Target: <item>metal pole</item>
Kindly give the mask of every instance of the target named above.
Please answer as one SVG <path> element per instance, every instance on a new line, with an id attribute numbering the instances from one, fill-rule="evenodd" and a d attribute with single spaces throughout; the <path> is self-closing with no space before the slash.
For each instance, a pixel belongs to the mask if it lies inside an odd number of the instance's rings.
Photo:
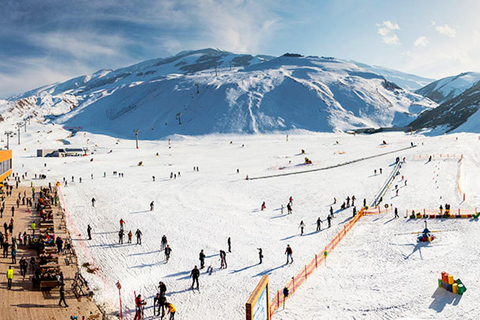
<path id="1" fill-rule="evenodd" d="M 121 291 L 120 287 L 119 289 L 119 293 L 120 305 L 120 319 L 123 319 L 122 308 L 123 310 L 122 306 Z"/>
<path id="2" fill-rule="evenodd" d="M 20 125 L 18 128 L 18 145 L 22 144 L 20 142 L 20 134 L 21 130 L 20 129 Z"/>

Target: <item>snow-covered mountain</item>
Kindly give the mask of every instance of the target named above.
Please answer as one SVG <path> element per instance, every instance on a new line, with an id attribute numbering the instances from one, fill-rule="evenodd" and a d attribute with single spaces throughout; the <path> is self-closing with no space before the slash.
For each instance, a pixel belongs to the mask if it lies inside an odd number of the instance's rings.
<path id="1" fill-rule="evenodd" d="M 476 84 L 480 81 L 480 73 L 472 72 L 467 72 L 455 76 L 447 77 L 431 83 L 422 88 L 417 90 L 416 93 L 429 98 L 439 104 L 441 104 L 455 98 Z"/>
<path id="2" fill-rule="evenodd" d="M 480 107 L 480 84 L 479 82 L 453 98 L 443 103 L 435 109 L 429 110 L 424 112 L 415 120 L 410 125 L 416 130 L 424 128 L 433 129 L 435 134 L 441 134 L 445 132 L 461 132 L 465 131 L 470 132 L 480 132 L 480 115 L 478 111 Z"/>
<path id="3" fill-rule="evenodd" d="M 362 63 L 351 60 L 348 62 L 351 62 L 362 68 L 369 70 L 373 72 L 384 76 L 387 80 L 395 83 L 401 87 L 410 91 L 414 91 L 426 86 L 436 80 L 427 78 L 414 75 L 394 70 L 379 66 L 372 66 Z"/>
<path id="4" fill-rule="evenodd" d="M 422 111 L 436 107 L 436 103 L 417 94 L 404 90 L 380 75 L 352 63 L 324 57 L 305 57 L 295 54 L 289 54 L 276 58 L 265 56 L 242 55 L 211 49 L 182 52 L 170 58 L 152 60 L 116 70 L 101 70 L 93 74 L 72 79 L 63 83 L 50 85 L 10 98 L 9 103 L 15 106 L 2 114 L 7 121 L 13 112 L 21 113 L 14 118 L 30 116 L 43 117 L 56 124 L 91 132 L 121 137 L 131 137 L 133 129 L 139 129 L 142 139 L 156 139 L 175 134 L 198 135 L 212 133 L 248 133 L 282 131 L 297 129 L 326 132 L 339 131 L 355 128 L 406 125 Z"/>

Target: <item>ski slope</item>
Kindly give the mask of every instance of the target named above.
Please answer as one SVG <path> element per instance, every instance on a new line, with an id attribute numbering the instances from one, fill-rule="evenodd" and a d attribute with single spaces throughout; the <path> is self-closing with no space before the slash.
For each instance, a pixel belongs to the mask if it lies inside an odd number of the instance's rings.
<path id="1" fill-rule="evenodd" d="M 58 126 L 33 123 L 22 136 L 22 145 L 11 142 L 14 152 L 14 172 L 29 172 L 25 184 L 43 185 L 60 180 L 70 230 L 80 266 L 87 262 L 99 270 L 92 275 L 81 266 L 82 272 L 94 291 L 96 301 L 112 315 L 118 314 L 118 291 L 114 283 L 121 281 L 124 304 L 124 318 L 133 319 L 134 291 L 147 298 L 146 316 L 151 317 L 153 300 L 159 280 L 167 284 L 167 300 L 176 305 L 178 319 L 243 319 L 246 301 L 263 274 L 270 275 L 271 295 L 282 288 L 310 259 L 326 245 L 352 216 L 352 207 L 342 211 L 338 208 L 346 197 L 356 195 L 358 210 L 364 198 L 370 203 L 385 181 L 397 156 L 407 159 L 395 183 L 399 188 L 398 196 L 389 188 L 383 202 L 399 208 L 401 219 L 393 219 L 393 212 L 363 217 L 326 261 L 286 303 L 286 308 L 277 312 L 273 319 L 309 319 L 330 318 L 381 319 L 478 318 L 480 312 L 475 309 L 478 293 L 479 271 L 475 269 L 476 247 L 480 226 L 476 220 L 428 220 L 430 230 L 439 230 L 438 239 L 428 245 L 417 245 L 413 232 L 424 230 L 424 221 L 404 219 L 406 209 L 434 209 L 449 202 L 453 210 L 475 208 L 480 200 L 475 178 L 479 173 L 477 136 L 472 134 L 447 135 L 436 137 L 398 133 L 363 135 L 330 134 L 292 131 L 287 135 L 240 135 L 172 136 L 170 140 L 140 141 L 136 150 L 134 141 L 80 132 L 71 137 Z M 89 147 L 89 156 L 64 158 L 35 158 L 37 148 L 63 148 L 62 139 L 70 142 L 70 147 Z M 321 168 L 408 147 L 412 141 L 417 147 L 327 170 L 256 180 L 244 180 L 247 175 L 251 177 Z M 436 288 L 440 271 L 447 271 L 464 282 L 467 291 L 461 298 Z M 201 249 L 205 250 L 207 267 L 211 265 L 215 271 L 210 275 L 201 270 L 200 291 L 191 291 L 190 271 L 199 264 L 198 255 Z M 119 221 L 122 217 L 126 221 L 125 230 L 134 232 L 138 227 L 143 233 L 142 244 L 118 244 Z M 332 227 L 315 233 L 316 217 L 325 220 L 331 204 L 336 212 Z M 227 254 L 228 269 L 220 270 L 219 250 L 227 250 L 227 237 L 232 238 L 232 252 Z M 159 240 L 165 234 L 173 251 L 170 261 L 165 263 Z M 417 159 L 419 155 L 448 154 L 464 154 L 461 168 L 457 158 Z M 293 215 L 281 214 L 281 205 L 286 205 L 290 196 L 294 198 Z M 294 263 L 286 266 L 285 248 L 289 243 L 293 250 Z M 458 173 L 460 169 L 460 189 L 467 195 L 464 203 L 458 192 Z M 259 266 L 257 248 L 263 248 L 264 262 Z M 29 180 L 35 174 L 47 174 L 47 180 Z M 305 235 L 300 236 L 299 224 L 302 219 L 306 223 Z M 86 227 L 92 225 L 92 240 L 86 241 Z M 303 165 L 305 156 L 313 161 L 313 165 Z M 149 211 L 150 201 L 155 201 L 155 211 Z M 267 207 L 263 212 L 259 209 L 264 200 Z M 124 178 L 114 175 L 113 171 L 124 173 Z M 182 175 L 170 180 L 171 172 Z M 93 196 L 96 200 L 95 207 L 90 204 Z M 339 203 L 332 204 L 335 196 Z"/>

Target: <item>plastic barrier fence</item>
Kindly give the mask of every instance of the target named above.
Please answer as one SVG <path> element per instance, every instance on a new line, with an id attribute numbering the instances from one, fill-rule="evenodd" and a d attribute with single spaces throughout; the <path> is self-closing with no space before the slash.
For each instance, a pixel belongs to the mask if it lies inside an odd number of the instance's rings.
<path id="1" fill-rule="evenodd" d="M 480 215 L 476 208 L 472 208 L 468 209 L 457 209 L 445 210 L 433 209 L 411 210 L 407 209 L 407 214 L 410 219 L 432 219 L 465 218 L 471 218 L 478 219 Z"/>
<path id="2" fill-rule="evenodd" d="M 438 279 L 438 284 L 439 288 L 442 288 L 446 290 L 455 294 L 463 295 L 463 293 L 467 290 L 460 279 L 454 280 L 453 275 L 449 275 L 448 273 L 442 271 L 441 275 L 441 279 Z"/>
<path id="3" fill-rule="evenodd" d="M 364 215 L 364 211 L 362 208 L 357 215 L 347 223 L 344 227 L 331 241 L 322 251 L 315 255 L 313 259 L 303 267 L 301 271 L 289 281 L 286 286 L 290 292 L 287 298 L 278 290 L 270 305 L 270 318 L 274 315 L 276 311 L 286 300 L 292 296 L 295 291 L 299 288 L 314 271 L 324 262 L 326 258 L 335 248 L 356 223 Z"/>

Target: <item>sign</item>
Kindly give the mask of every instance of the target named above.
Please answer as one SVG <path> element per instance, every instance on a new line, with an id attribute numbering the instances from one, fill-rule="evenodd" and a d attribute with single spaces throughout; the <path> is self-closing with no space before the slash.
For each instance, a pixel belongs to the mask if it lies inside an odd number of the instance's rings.
<path id="1" fill-rule="evenodd" d="M 264 275 L 255 288 L 251 295 L 246 304 L 246 320 L 270 320 L 270 315 L 269 292 L 269 280 L 268 275 Z"/>

